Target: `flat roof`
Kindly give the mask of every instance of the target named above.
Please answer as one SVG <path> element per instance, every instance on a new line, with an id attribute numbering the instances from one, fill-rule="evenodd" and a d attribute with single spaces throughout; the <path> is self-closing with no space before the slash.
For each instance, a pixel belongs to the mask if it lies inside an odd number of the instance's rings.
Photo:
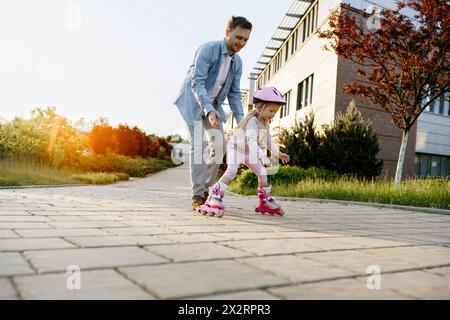
<path id="1" fill-rule="evenodd" d="M 256 80 L 289 36 L 310 6 L 315 0 L 294 0 L 278 27 L 266 46 L 257 62 L 251 72 L 249 79 Z"/>

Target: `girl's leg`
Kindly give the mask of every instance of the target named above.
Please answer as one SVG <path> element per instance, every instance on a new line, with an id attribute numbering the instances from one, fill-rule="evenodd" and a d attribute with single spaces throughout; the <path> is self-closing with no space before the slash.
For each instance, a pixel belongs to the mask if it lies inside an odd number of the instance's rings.
<path id="1" fill-rule="evenodd" d="M 228 184 L 234 179 L 236 175 L 238 170 L 239 164 L 238 162 L 234 163 L 229 160 L 235 158 L 235 152 L 232 148 L 228 148 L 230 152 L 227 152 L 227 169 L 219 181 L 211 187 L 209 195 L 206 203 L 199 208 L 199 212 L 206 214 L 210 216 L 215 216 L 220 218 L 223 216 L 224 212 L 223 197 L 228 188 Z"/>
<path id="2" fill-rule="evenodd" d="M 267 171 L 265 167 L 260 163 L 256 164 L 251 164 L 250 162 L 246 161 L 245 165 L 250 169 L 257 175 L 258 179 L 258 187 L 267 187 L 268 185 L 267 175 Z"/>
<path id="3" fill-rule="evenodd" d="M 218 182 L 227 185 L 236 177 L 239 165 L 235 164 L 228 164 L 227 167 L 227 169 Z"/>
<path id="4" fill-rule="evenodd" d="M 246 156 L 234 148 L 232 144 L 229 144 L 229 146 L 227 149 L 227 169 L 219 181 L 219 183 L 222 183 L 228 186 L 232 180 L 236 177 L 238 169 L 240 164 L 244 162 Z"/>

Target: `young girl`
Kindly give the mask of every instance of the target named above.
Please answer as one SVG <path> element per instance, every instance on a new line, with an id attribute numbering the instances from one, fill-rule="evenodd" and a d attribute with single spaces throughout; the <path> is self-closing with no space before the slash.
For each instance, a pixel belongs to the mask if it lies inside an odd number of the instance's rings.
<path id="1" fill-rule="evenodd" d="M 243 163 L 257 175 L 258 179 L 258 190 L 259 204 L 254 211 L 272 215 L 282 215 L 284 214 L 280 206 L 274 198 L 270 196 L 271 187 L 268 183 L 267 176 L 267 172 L 264 166 L 271 166 L 270 160 L 267 156 L 267 150 L 270 150 L 271 154 L 280 158 L 284 164 L 290 161 L 289 155 L 280 152 L 278 146 L 272 143 L 271 137 L 269 131 L 269 122 L 275 115 L 281 106 L 286 104 L 282 95 L 275 87 L 266 87 L 256 90 L 254 97 L 255 109 L 248 113 L 237 127 L 227 146 L 227 170 L 218 182 L 211 189 L 207 201 L 196 210 L 199 212 L 211 216 L 222 217 L 224 213 L 224 207 L 222 200 L 230 182 L 235 178 L 240 164 Z"/>

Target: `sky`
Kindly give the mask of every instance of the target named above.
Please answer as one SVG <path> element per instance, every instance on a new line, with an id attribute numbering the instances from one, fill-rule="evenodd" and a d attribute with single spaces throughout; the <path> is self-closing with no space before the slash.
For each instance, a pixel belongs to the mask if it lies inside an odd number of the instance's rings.
<path id="1" fill-rule="evenodd" d="M 227 22 L 231 15 L 245 16 L 253 23 L 254 28 L 247 46 L 240 53 L 244 63 L 241 87 L 248 88 L 248 75 L 291 4 L 293 0 L 200 0 L 178 1 L 134 0 L 0 0 L 0 117 L 7 121 L 11 120 L 16 116 L 29 118 L 31 110 L 38 107 L 54 106 L 59 114 L 75 122 L 83 117 L 88 124 L 105 116 L 113 126 L 123 123 L 141 128 L 147 132 L 161 135 L 178 134 L 186 136 L 185 124 L 173 103 L 198 46 L 207 41 L 223 39 Z"/>

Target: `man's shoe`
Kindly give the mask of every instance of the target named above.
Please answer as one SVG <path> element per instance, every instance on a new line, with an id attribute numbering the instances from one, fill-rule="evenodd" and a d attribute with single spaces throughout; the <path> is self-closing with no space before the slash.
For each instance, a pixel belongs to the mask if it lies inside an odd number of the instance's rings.
<path id="1" fill-rule="evenodd" d="M 192 202 L 192 209 L 195 210 L 200 206 L 204 204 L 206 201 L 206 199 L 202 197 L 198 197 L 197 199 Z"/>

